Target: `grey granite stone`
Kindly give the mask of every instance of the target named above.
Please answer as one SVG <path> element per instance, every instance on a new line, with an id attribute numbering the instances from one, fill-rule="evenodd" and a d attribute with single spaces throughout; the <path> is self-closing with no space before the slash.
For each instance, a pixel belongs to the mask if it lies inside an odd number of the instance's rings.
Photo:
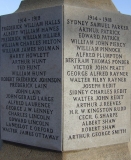
<path id="1" fill-rule="evenodd" d="M 130 16 L 122 15 L 89 9 L 80 8 L 76 7 L 64 6 L 64 94 L 64 119 L 63 150 L 72 150 L 116 144 L 127 142 L 129 142 L 130 136 L 130 68 L 131 34 L 131 29 Z"/>
<path id="2" fill-rule="evenodd" d="M 27 0 L 22 2 L 19 9 L 15 14 L 2 17 L 2 26 L 6 28 L 2 30 L 2 62 L 2 93 L 2 102 L 1 100 L 2 111 L 2 136 L 4 140 L 20 143 L 25 145 L 21 145 L 5 142 L 0 155 L 0 159 L 17 160 L 29 159 L 63 160 L 130 160 L 131 149 L 129 140 L 130 138 L 130 64 L 131 37 L 130 39 L 131 29 L 131 17 L 118 14 L 116 9 L 111 1 L 46 1 L 38 0 L 37 2 L 32 0 Z M 32 57 L 32 53 L 38 54 L 38 47 L 43 47 L 55 46 L 51 43 L 59 43 L 59 50 L 55 51 L 50 51 L 49 55 L 41 61 L 36 65 L 38 58 Z M 30 102 L 37 102 L 33 97 L 37 97 L 45 95 L 49 97 L 50 93 L 54 96 L 50 104 L 45 106 L 49 108 L 41 111 L 39 107 L 29 107 Z M 13 84 L 22 82 L 18 77 L 29 76 L 33 74 L 36 81 L 30 89 L 20 89 Z M 37 79 L 42 81 L 49 76 L 61 79 L 60 84 L 49 84 L 41 85 L 44 87 L 37 90 L 39 92 L 32 92 L 38 83 Z M 44 128 L 40 126 L 42 124 L 29 124 L 29 120 L 37 120 L 31 116 L 37 113 L 38 116 L 46 115 L 48 122 L 42 122 L 51 128 L 42 133 Z M 19 51 L 22 50 L 25 52 L 16 56 L 16 53 L 9 53 L 12 45 L 8 38 L 13 34 L 22 38 L 16 40 L 14 45 L 18 44 Z M 42 22 L 36 25 L 40 28 L 43 39 L 39 40 L 41 36 L 37 36 L 38 39 L 33 40 L 35 33 L 33 25 L 42 18 Z M 20 59 L 25 60 L 27 53 L 28 43 L 34 47 L 31 52 L 26 64 L 22 65 L 18 64 Z M 8 30 L 10 25 L 18 24 L 23 24 L 16 26 L 21 28 L 12 33 Z M 62 151 L 58 152 L 49 151 L 32 147 L 27 147 L 27 145 Z M 24 11 L 60 5 L 63 7 L 57 7 L 26 12 Z M 51 32 L 55 33 L 53 39 L 62 38 L 57 41 L 50 41 Z M 34 62 L 35 67 L 32 72 L 30 67 Z M 28 94 L 33 94 L 32 99 L 27 99 Z M 26 28 L 25 36 L 22 30 L 23 26 Z M 21 96 L 22 100 L 17 100 L 20 92 Z M 15 111 L 19 113 L 19 117 L 15 115 Z M 46 29 L 41 30 L 46 23 Z M 98 62 L 104 60 L 103 65 Z M 53 139 L 48 140 L 50 134 Z M 51 27 L 52 32 L 47 31 Z M 22 114 L 26 116 L 20 118 Z M 108 54 L 108 58 L 104 56 Z M 14 130 L 9 128 L 16 128 Z M 18 121 L 16 124 L 16 118 Z"/>
<path id="3" fill-rule="evenodd" d="M 114 144 L 129 142 L 130 134 L 130 68 L 130 53 L 131 47 L 130 42 L 131 26 L 130 17 L 116 13 L 112 13 L 91 9 L 65 5 L 61 6 L 12 14 L 2 17 L 2 62 L 2 69 L 7 71 L 1 73 L 2 123 L 2 139 L 24 144 L 50 149 L 62 151 L 78 150 Z"/>
<path id="4" fill-rule="evenodd" d="M 15 142 L 22 143 L 45 148 L 57 150 L 62 150 L 62 143 L 61 139 L 62 133 L 62 109 L 61 105 L 62 101 L 62 33 L 62 7 L 56 7 L 54 8 L 44 9 L 36 11 L 32 11 L 23 13 L 17 13 L 5 16 L 2 17 L 2 70 L 6 72 L 1 72 L 1 78 L 2 84 L 1 88 L 2 96 L 1 94 L 2 102 L 1 100 L 2 112 L 2 138 L 5 140 L 9 140 Z"/>
<path id="5" fill-rule="evenodd" d="M 22 1 L 20 6 L 18 10 L 16 11 L 18 12 L 36 9 L 41 8 L 43 8 L 53 6 L 63 5 L 65 4 L 73 6 L 77 6 L 81 7 L 92 8 L 108 11 L 113 12 L 117 12 L 117 10 L 115 6 L 114 5 L 111 0 L 80 0 L 82 1 L 78 0 L 26 0 Z"/>

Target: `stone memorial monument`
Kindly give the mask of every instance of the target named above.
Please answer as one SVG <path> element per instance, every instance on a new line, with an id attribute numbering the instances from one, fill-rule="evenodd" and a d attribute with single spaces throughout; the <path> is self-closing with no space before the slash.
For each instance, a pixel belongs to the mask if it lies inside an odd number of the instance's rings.
<path id="1" fill-rule="evenodd" d="M 104 159 L 125 160 L 130 160 L 130 96 L 131 92 L 130 88 L 131 66 L 130 68 L 131 52 L 131 17 L 129 16 L 120 14 L 110 0 L 93 1 L 91 0 L 82 1 L 76 0 L 54 0 L 26 0 L 21 2 L 20 8 L 14 14 L 1 16 L 1 114 L 1 136 L 4 141 L 3 150 L 0 154 L 0 159 L 4 158 L 5 160 L 9 157 L 8 152 L 11 152 L 11 159 L 16 160 L 18 155 L 21 160 L 25 159 L 66 160 L 100 160 Z"/>

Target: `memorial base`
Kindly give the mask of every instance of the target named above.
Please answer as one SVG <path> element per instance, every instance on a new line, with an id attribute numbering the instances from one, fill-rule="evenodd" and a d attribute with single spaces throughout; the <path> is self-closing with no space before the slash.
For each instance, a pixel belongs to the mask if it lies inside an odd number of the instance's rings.
<path id="1" fill-rule="evenodd" d="M 131 160 L 130 152 L 130 148 L 128 143 L 117 145 L 108 146 L 104 147 L 94 148 L 80 151 L 72 152 L 58 152 L 46 150 L 38 148 L 23 146 L 22 145 L 4 142 L 0 154 L 0 160 L 38 160 L 36 159 L 43 160 Z"/>

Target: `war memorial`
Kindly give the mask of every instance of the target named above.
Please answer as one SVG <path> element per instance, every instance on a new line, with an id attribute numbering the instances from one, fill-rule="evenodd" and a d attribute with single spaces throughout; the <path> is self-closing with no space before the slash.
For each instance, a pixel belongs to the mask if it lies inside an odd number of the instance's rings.
<path id="1" fill-rule="evenodd" d="M 74 160 L 131 160 L 130 123 L 131 87 L 130 83 L 131 79 L 131 16 L 126 15 L 119 13 L 111 0 L 42 0 L 23 0 L 17 11 L 11 14 L 0 17 L 1 32 L 1 41 L 0 45 L 1 53 L 1 89 L 0 93 L 1 105 L 1 141 L 0 160 Z"/>

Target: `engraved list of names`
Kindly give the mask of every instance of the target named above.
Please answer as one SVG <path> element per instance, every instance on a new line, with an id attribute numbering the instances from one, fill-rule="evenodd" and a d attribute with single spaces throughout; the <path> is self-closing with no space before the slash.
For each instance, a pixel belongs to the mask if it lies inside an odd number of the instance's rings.
<path id="1" fill-rule="evenodd" d="M 64 73 L 64 77 L 65 81 L 64 85 L 65 89 L 64 100 L 64 149 L 66 150 L 90 148 L 91 147 L 120 143 L 129 141 L 130 119 L 130 56 L 131 44 L 130 46 L 131 38 L 131 26 L 129 22 L 129 18 L 121 15 L 101 12 L 88 9 L 73 8 L 73 10 L 69 7 L 65 7 L 65 30 L 64 32 L 65 36 Z"/>
<path id="2" fill-rule="evenodd" d="M 37 10 L 29 12 L 20 13 L 4 16 L 2 18 L 1 36 L 2 54 L 1 58 L 2 64 L 1 88 L 1 92 L 2 118 L 2 139 L 36 146 L 48 148 L 50 149 L 61 150 L 61 82 L 62 82 L 61 78 L 62 72 L 61 73 L 62 59 L 62 15 L 62 11 L 61 7 L 54 7 L 56 8 Z"/>

